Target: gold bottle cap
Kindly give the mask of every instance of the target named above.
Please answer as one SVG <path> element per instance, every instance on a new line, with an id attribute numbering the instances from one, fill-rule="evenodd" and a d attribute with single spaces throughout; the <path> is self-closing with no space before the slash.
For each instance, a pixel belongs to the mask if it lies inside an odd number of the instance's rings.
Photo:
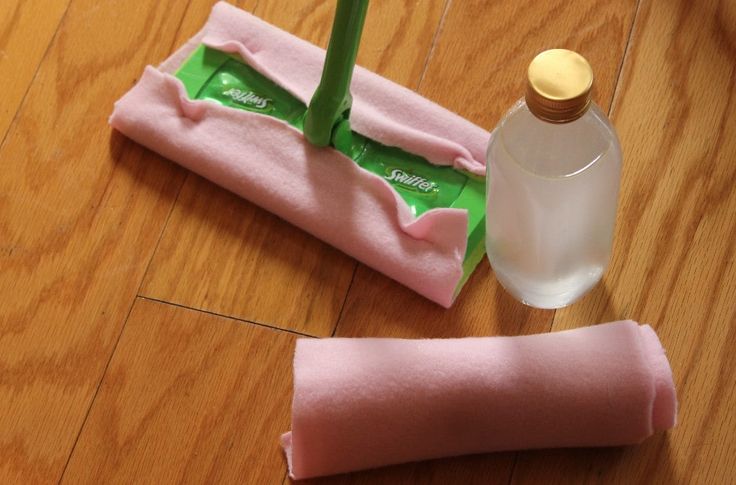
<path id="1" fill-rule="evenodd" d="M 565 123 L 573 121 L 581 117 L 586 111 L 590 103 L 590 94 L 593 82 L 593 73 L 590 65 L 585 58 L 576 52 L 564 49 L 551 49 L 538 54 L 529 65 L 526 103 L 532 113 L 539 118 L 546 121 L 556 123 Z"/>

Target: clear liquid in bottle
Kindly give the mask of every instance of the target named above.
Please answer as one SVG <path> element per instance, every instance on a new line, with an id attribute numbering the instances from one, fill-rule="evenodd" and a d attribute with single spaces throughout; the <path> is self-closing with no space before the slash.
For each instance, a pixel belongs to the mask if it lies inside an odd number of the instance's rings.
<path id="1" fill-rule="evenodd" d="M 528 97 L 517 102 L 495 129 L 488 147 L 486 241 L 487 253 L 497 279 L 507 291 L 526 304 L 540 308 L 559 308 L 574 302 L 592 288 L 601 278 L 610 260 L 620 178 L 621 152 L 615 131 L 605 115 L 589 98 L 589 86 L 584 100 L 565 104 L 559 101 L 540 108 L 538 99 Z M 585 107 L 581 108 L 574 103 L 584 103 Z"/>

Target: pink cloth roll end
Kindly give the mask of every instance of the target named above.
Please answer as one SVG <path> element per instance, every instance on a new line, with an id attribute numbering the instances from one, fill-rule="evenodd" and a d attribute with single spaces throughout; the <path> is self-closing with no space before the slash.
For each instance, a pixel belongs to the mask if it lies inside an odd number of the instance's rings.
<path id="1" fill-rule="evenodd" d="M 652 407 L 652 426 L 654 431 L 662 431 L 674 427 L 676 423 L 677 407 L 677 398 L 671 368 L 664 349 L 654 330 L 648 325 L 642 325 L 640 329 L 644 350 L 648 357 L 651 371 L 653 376 L 655 391 L 655 395 Z"/>
<path id="2" fill-rule="evenodd" d="M 527 336 L 421 340 L 383 339 L 299 339 L 294 359 L 294 396 L 292 410 L 292 431 L 281 436 L 292 479 L 299 479 L 341 473 L 399 463 L 457 455 L 537 448 L 628 445 L 640 442 L 655 432 L 675 426 L 677 403 L 671 370 L 662 345 L 652 328 L 629 320 L 560 332 Z"/>

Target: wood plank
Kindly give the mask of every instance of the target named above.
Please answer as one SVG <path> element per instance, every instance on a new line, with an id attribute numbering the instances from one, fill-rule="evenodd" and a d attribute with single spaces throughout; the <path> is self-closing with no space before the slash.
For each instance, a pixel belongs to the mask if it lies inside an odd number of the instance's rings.
<path id="1" fill-rule="evenodd" d="M 289 429 L 292 359 L 295 335 L 141 299 L 137 299 L 64 476 L 62 483 L 279 483 L 285 474 L 285 461 L 279 445 L 279 435 Z"/>
<path id="2" fill-rule="evenodd" d="M 363 265 L 358 267 L 342 317 L 336 331 L 336 336 L 343 337 L 449 338 L 469 336 L 512 335 L 545 332 L 551 324 L 554 312 L 530 308 L 516 301 L 493 280 L 492 271 L 488 262 L 484 260 L 472 276 L 458 301 L 449 309 L 445 309 Z"/>
<path id="3" fill-rule="evenodd" d="M 352 259 L 274 216 L 196 176 L 190 176 L 186 182 L 146 278 L 143 295 L 221 314 L 296 330 L 315 335 L 328 335 L 333 331 L 355 267 Z M 374 2 L 369 13 L 358 61 L 365 66 L 408 86 L 417 82 L 443 9 L 444 0 L 424 0 L 418 3 L 406 0 L 402 2 Z M 255 12 L 261 18 L 319 45 L 325 46 L 329 37 L 335 2 L 314 0 L 297 4 L 283 0 L 261 0 Z"/>
<path id="4" fill-rule="evenodd" d="M 524 94 L 528 64 L 537 53 L 547 49 L 560 47 L 574 50 L 585 56 L 593 67 L 595 78 L 593 98 L 605 111 L 609 107 L 625 47 L 633 22 L 636 0 L 552 0 L 541 4 L 535 0 L 487 2 L 479 0 L 452 3 L 434 54 L 430 60 L 420 93 L 481 126 L 492 129 L 507 110 Z"/>
<path id="5" fill-rule="evenodd" d="M 0 143 L 4 139 L 8 129 L 24 97 L 40 63 L 69 3 L 69 0 L 49 2 L 44 0 L 4 0 L 0 12 L 0 85 L 3 91 L 0 100 Z"/>
<path id="6" fill-rule="evenodd" d="M 350 258 L 254 205 L 197 176 L 191 174 L 182 190 L 147 275 L 141 294 L 153 298 L 243 319 L 317 335 L 329 335 L 337 318 L 355 265 Z"/>
<path id="7" fill-rule="evenodd" d="M 208 18 L 213 6 L 221 0 L 188 0 L 187 9 L 179 27 L 176 39 L 173 44 L 173 48 L 177 48 L 198 32 L 202 27 Z M 260 0 L 225 0 L 229 3 L 249 12 L 253 12 Z M 168 56 L 170 52 L 165 55 Z"/>
<path id="8" fill-rule="evenodd" d="M 519 483 L 553 482 L 580 483 L 593 481 L 629 483 L 733 483 L 736 460 L 736 379 L 736 188 L 736 62 L 736 5 L 732 2 L 643 0 L 614 109 L 614 119 L 624 148 L 624 168 L 614 258 L 601 286 L 582 302 L 557 313 L 553 329 L 563 329 L 627 317 L 654 325 L 668 353 L 680 400 L 679 423 L 673 431 L 659 435 L 635 448 L 523 454 L 515 477 Z"/>
<path id="9" fill-rule="evenodd" d="M 183 171 L 111 131 L 107 121 L 113 102 L 131 86 L 147 62 L 162 58 L 169 51 L 186 4 L 178 1 L 119 1 L 113 7 L 94 0 L 74 0 L 67 13 L 0 152 L 3 168 L 0 174 L 0 290 L 4 306 L 0 315 L 0 483 L 48 483 L 58 481 L 75 441 L 176 194 L 183 180 Z"/>
<path id="10" fill-rule="evenodd" d="M 359 50 L 357 63 L 393 81 L 413 89 L 417 88 L 436 32 L 446 4 L 446 0 L 403 0 L 391 2 L 370 2 L 369 8 Z M 301 2 L 297 5 L 281 0 L 261 0 L 255 13 L 260 17 L 276 26 L 325 48 L 329 37 L 336 2 L 327 0 L 312 0 Z"/>

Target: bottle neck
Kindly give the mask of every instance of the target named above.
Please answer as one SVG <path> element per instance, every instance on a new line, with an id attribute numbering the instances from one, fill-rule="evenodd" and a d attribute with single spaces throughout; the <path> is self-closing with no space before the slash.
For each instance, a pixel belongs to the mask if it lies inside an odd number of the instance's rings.
<path id="1" fill-rule="evenodd" d="M 556 124 L 564 124 L 576 121 L 587 113 L 591 102 L 589 92 L 576 99 L 561 101 L 557 101 L 542 97 L 541 95 L 529 87 L 525 96 L 525 101 L 531 113 L 543 121 Z"/>

